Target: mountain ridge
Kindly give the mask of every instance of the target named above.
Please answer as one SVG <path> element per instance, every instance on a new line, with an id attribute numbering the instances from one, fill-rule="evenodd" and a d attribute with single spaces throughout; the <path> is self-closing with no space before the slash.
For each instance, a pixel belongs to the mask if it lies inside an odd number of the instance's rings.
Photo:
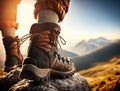
<path id="1" fill-rule="evenodd" d="M 96 38 L 87 40 L 83 40 L 76 44 L 73 48 L 72 52 L 73 52 L 79 55 L 83 55 L 96 49 L 104 46 L 108 44 L 112 43 L 112 40 L 110 40 L 106 38 L 102 37 L 100 37 Z"/>

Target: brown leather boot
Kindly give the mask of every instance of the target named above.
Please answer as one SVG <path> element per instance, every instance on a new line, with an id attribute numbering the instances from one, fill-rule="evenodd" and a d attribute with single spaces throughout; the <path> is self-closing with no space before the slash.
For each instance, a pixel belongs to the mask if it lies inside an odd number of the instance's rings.
<path id="1" fill-rule="evenodd" d="M 49 79 L 50 75 L 60 77 L 60 76 L 64 78 L 68 77 L 73 75 L 75 70 L 74 64 L 72 59 L 68 57 L 62 57 L 60 56 L 62 55 L 58 54 L 58 50 L 57 48 L 59 33 L 60 33 L 60 29 L 59 25 L 58 25 L 54 23 L 47 22 L 45 23 L 37 23 L 32 25 L 30 33 L 31 33 L 31 37 L 30 42 L 31 40 L 28 52 L 28 57 L 24 60 L 23 67 L 20 77 L 23 78 L 25 78 L 36 81 L 44 81 Z"/>
<path id="2" fill-rule="evenodd" d="M 21 66 L 23 58 L 20 52 L 19 47 L 19 42 L 18 37 L 12 38 L 14 37 L 7 36 L 3 38 L 3 43 L 5 48 L 6 54 L 5 69 L 4 71 L 8 72 L 18 67 L 19 66 Z"/>

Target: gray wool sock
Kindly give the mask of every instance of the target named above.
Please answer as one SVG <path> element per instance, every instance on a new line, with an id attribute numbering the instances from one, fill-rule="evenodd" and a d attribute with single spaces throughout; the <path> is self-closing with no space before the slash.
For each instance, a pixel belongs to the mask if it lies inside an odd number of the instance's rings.
<path id="1" fill-rule="evenodd" d="M 45 10 L 41 10 L 38 14 L 38 22 L 42 23 L 47 22 L 59 23 L 58 22 L 59 18 L 57 13 L 51 10 L 47 9 Z"/>

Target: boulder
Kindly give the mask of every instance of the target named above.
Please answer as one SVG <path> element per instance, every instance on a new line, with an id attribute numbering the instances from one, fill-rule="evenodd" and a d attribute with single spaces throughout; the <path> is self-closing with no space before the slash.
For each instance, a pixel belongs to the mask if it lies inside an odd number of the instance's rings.
<path id="1" fill-rule="evenodd" d="M 49 81 L 41 82 L 35 82 L 31 80 L 24 79 L 20 79 L 19 77 L 20 71 L 20 69 L 15 69 L 17 70 L 14 70 L 9 73 L 4 77 L 0 79 L 0 91 L 9 91 L 7 90 L 12 91 L 91 91 L 91 89 L 88 83 L 85 78 L 81 76 L 76 74 L 71 77 L 63 79 L 53 78 L 52 77 Z"/>

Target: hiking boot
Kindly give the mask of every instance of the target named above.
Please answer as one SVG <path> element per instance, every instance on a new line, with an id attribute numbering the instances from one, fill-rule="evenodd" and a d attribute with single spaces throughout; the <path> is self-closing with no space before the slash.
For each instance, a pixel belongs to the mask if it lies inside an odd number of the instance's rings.
<path id="1" fill-rule="evenodd" d="M 23 67 L 20 77 L 23 78 L 25 78 L 36 81 L 42 81 L 42 82 L 49 79 L 51 75 L 54 76 L 65 78 L 73 75 L 75 70 L 73 60 L 71 58 L 67 57 L 60 57 L 62 56 L 58 53 L 57 44 L 59 43 L 58 41 L 58 37 L 62 38 L 59 36 L 60 30 L 60 26 L 54 23 L 47 22 L 45 23 L 37 23 L 32 25 L 30 33 L 31 33 L 30 44 L 28 52 L 28 55 L 26 59 L 24 60 Z"/>
<path id="2" fill-rule="evenodd" d="M 12 38 L 14 37 L 7 36 L 3 38 L 3 43 L 5 48 L 6 54 L 5 69 L 4 71 L 7 72 L 12 71 L 10 70 L 16 69 L 16 68 L 21 66 L 23 58 L 20 52 L 19 48 L 19 44 L 18 37 Z"/>

